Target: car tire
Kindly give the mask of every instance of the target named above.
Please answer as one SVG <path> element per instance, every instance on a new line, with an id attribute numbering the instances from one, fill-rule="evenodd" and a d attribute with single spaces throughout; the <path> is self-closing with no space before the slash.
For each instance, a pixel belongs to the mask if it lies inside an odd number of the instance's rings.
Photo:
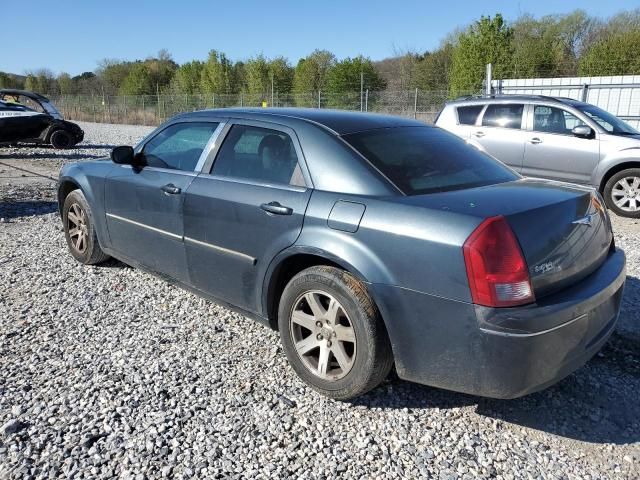
<path id="1" fill-rule="evenodd" d="M 65 237 L 71 255 L 79 262 L 86 265 L 92 265 L 102 263 L 111 257 L 103 252 L 99 245 L 94 225 L 93 215 L 84 195 L 81 190 L 73 190 L 65 199 L 63 207 L 62 215 Z"/>
<path id="2" fill-rule="evenodd" d="M 278 326 L 283 347 L 291 365 L 300 378 L 318 392 L 328 397 L 339 400 L 352 399 L 378 386 L 387 376 L 393 365 L 393 354 L 384 324 L 376 307 L 363 284 L 346 271 L 331 266 L 314 266 L 295 275 L 286 286 L 280 299 L 278 315 Z"/>
<path id="3" fill-rule="evenodd" d="M 75 143 L 73 136 L 65 130 L 58 129 L 51 133 L 49 142 L 54 148 L 59 149 L 66 149 L 72 147 Z"/>
<path id="4" fill-rule="evenodd" d="M 631 168 L 619 172 L 613 175 L 607 182 L 604 189 L 604 195 L 605 201 L 608 207 L 619 216 L 633 218 L 640 218 L 640 168 Z"/>

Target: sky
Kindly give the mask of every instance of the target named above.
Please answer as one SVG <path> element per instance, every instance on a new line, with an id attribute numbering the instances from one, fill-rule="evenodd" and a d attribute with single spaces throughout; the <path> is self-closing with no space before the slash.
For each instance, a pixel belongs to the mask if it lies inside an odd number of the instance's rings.
<path id="1" fill-rule="evenodd" d="M 638 8 L 638 0 L 555 0 L 517 1 L 488 0 L 410 1 L 397 0 L 337 1 L 272 1 L 238 0 L 233 1 L 179 0 L 57 0 L 53 9 L 50 0 L 30 0 L 28 11 L 19 15 L 20 21 L 9 22 L 5 15 L 0 28 L 0 71 L 22 74 L 45 66 L 57 74 L 64 71 L 74 75 L 97 69 L 99 60 L 106 58 L 127 60 L 144 59 L 166 47 L 177 63 L 206 58 L 208 51 L 214 49 L 224 52 L 233 60 L 244 60 L 259 53 L 269 57 L 284 55 L 293 63 L 317 48 L 331 50 L 339 59 L 360 54 L 379 60 L 407 50 L 421 52 L 436 48 L 444 37 L 456 28 L 467 25 L 481 16 L 501 13 L 510 20 L 524 13 L 541 15 L 566 13 L 580 7 L 593 16 L 608 17 L 622 10 Z"/>

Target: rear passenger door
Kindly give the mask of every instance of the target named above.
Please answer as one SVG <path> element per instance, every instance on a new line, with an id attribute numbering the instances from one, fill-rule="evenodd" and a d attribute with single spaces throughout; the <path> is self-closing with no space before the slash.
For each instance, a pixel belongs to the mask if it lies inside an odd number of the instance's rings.
<path id="1" fill-rule="evenodd" d="M 517 171 L 521 171 L 527 134 L 523 129 L 523 124 L 525 105 L 521 103 L 493 103 L 486 106 L 479 125 L 473 128 L 471 135 L 472 142 L 480 145 L 483 150 Z"/>
<path id="2" fill-rule="evenodd" d="M 464 139 L 469 139 L 474 131 L 476 131 L 476 123 L 481 113 L 485 106 L 485 104 L 474 104 L 472 105 L 464 105 L 456 108 L 457 122 L 457 126 L 453 132 L 454 133 Z"/>
<path id="3" fill-rule="evenodd" d="M 305 211 L 311 194 L 310 181 L 298 139 L 292 129 L 274 123 L 236 120 L 229 122 L 224 131 L 225 136 L 210 169 L 206 166 L 186 191 L 184 203 L 184 238 L 191 284 L 196 288 L 239 307 L 255 312 L 260 310 L 261 281 L 272 258 L 279 252 L 295 242 L 301 231 Z"/>

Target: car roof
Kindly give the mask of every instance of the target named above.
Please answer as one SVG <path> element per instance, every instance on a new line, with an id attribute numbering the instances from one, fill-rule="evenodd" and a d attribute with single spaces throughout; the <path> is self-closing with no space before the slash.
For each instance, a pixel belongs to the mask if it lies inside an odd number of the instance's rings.
<path id="1" fill-rule="evenodd" d="M 538 102 L 555 103 L 574 106 L 585 105 L 585 103 L 571 98 L 565 97 L 527 94 L 507 94 L 505 95 L 477 96 L 464 96 L 448 102 L 448 104 L 475 104 L 498 103 L 503 103 L 511 101 Z"/>
<path id="2" fill-rule="evenodd" d="M 427 127 L 425 123 L 409 118 L 387 115 L 348 111 L 325 109 L 299 108 L 229 108 L 204 110 L 182 114 L 180 117 L 194 117 L 212 115 L 219 115 L 229 117 L 256 120 L 277 119 L 282 123 L 289 123 L 301 120 L 321 126 L 337 135 L 343 135 L 372 129 L 411 126 L 418 126 Z"/>
<path id="3" fill-rule="evenodd" d="M 33 99 L 42 102 L 49 102 L 48 98 L 40 94 L 33 92 L 24 90 L 14 89 L 0 89 L 0 96 L 5 94 L 10 95 L 22 95 Z"/>

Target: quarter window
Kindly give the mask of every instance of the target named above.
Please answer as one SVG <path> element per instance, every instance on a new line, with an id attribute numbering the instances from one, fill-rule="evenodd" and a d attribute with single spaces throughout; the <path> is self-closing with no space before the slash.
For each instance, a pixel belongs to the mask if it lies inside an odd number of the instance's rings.
<path id="1" fill-rule="evenodd" d="M 245 125 L 234 125 L 230 131 L 221 147 L 213 166 L 212 174 L 247 179 L 261 182 L 304 186 L 304 182 L 293 143 L 289 135 L 281 131 Z"/>
<path id="2" fill-rule="evenodd" d="M 145 145 L 143 151 L 143 157 L 147 166 L 187 171 L 194 171 L 200 156 L 219 123 L 189 122 L 175 124 L 168 127 L 160 132 Z"/>
<path id="3" fill-rule="evenodd" d="M 522 117 L 524 108 L 524 104 L 490 104 L 487 108 L 484 114 L 482 122 L 483 126 L 508 128 L 515 129 L 520 129 L 522 124 Z"/>
<path id="4" fill-rule="evenodd" d="M 548 106 L 538 105 L 534 108 L 534 131 L 571 135 L 573 127 L 585 124 L 574 115 L 562 109 Z"/>
<path id="5" fill-rule="evenodd" d="M 471 105 L 469 106 L 458 107 L 457 109 L 459 124 L 466 125 L 475 125 L 478 116 L 483 109 L 484 105 Z"/>

